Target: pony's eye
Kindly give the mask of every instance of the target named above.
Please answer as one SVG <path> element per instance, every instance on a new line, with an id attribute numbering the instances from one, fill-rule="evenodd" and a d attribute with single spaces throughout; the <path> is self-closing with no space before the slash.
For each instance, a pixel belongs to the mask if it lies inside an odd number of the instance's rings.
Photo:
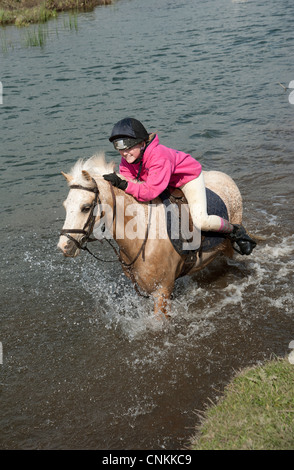
<path id="1" fill-rule="evenodd" d="M 84 213 L 86 213 L 90 211 L 91 205 L 86 205 L 82 207 L 81 211 Z"/>

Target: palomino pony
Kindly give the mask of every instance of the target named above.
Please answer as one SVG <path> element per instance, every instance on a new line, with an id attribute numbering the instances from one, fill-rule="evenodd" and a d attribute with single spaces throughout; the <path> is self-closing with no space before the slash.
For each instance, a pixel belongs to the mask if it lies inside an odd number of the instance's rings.
<path id="1" fill-rule="evenodd" d="M 152 218 L 150 218 L 149 203 L 140 203 L 131 196 L 107 182 L 102 175 L 113 172 L 114 165 L 106 163 L 103 155 L 96 155 L 85 161 L 79 160 L 68 174 L 63 173 L 69 185 L 70 190 L 64 205 L 66 212 L 66 217 L 59 241 L 58 246 L 65 256 L 74 257 L 78 255 L 88 241 L 93 241 L 92 234 L 101 239 L 104 231 L 111 233 L 118 250 L 112 245 L 122 266 L 123 271 L 132 281 L 138 290 L 154 297 L 154 315 L 167 316 L 170 310 L 170 299 L 176 279 L 184 275 L 194 273 L 210 263 L 221 253 L 231 257 L 233 253 L 232 244 L 228 239 L 224 239 L 218 246 L 204 252 L 199 250 L 192 263 L 187 267 L 187 256 L 180 254 L 173 246 L 167 233 L 164 208 L 161 199 L 157 198 L 152 201 Z M 216 171 L 204 172 L 206 186 L 220 197 L 225 204 L 230 222 L 234 224 L 242 224 L 242 200 L 240 192 L 233 180 L 226 174 Z M 151 230 L 155 219 L 156 225 L 155 231 Z M 134 219 L 134 211 L 138 213 Z"/>

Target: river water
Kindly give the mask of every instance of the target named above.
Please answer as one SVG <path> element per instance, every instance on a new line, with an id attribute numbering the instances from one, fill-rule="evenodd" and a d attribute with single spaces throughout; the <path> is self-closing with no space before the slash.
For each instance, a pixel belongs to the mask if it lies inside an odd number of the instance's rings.
<path id="1" fill-rule="evenodd" d="M 197 411 L 218 398 L 235 371 L 277 355 L 289 354 L 289 342 L 294 339 L 293 314 L 293 208 L 294 106 L 288 102 L 289 90 L 284 91 L 278 82 L 287 85 L 294 77 L 294 5 L 292 0 L 275 0 L 246 1 L 121 0 L 110 6 L 97 8 L 92 12 L 78 14 L 78 28 L 66 28 L 67 14 L 46 25 L 47 40 L 43 47 L 25 47 L 23 37 L 34 28 L 23 30 L 8 27 L 0 33 L 5 45 L 0 53 L 0 79 L 3 85 L 3 102 L 0 106 L 1 126 L 1 216 L 0 409 L 0 449 L 180 449 L 187 445 L 198 421 Z M 264 239 L 250 257 L 235 256 L 233 260 L 220 259 L 196 276 L 180 279 L 175 286 L 170 324 L 155 328 L 152 319 L 152 302 L 138 297 L 117 263 L 99 263 L 84 252 L 77 259 L 65 259 L 56 247 L 65 216 L 62 204 L 68 191 L 60 170 L 68 171 L 79 157 L 86 158 L 103 149 L 108 160 L 120 161 L 107 140 L 113 123 L 128 115 L 141 119 L 149 131 L 157 131 L 163 144 L 189 152 L 202 162 L 203 168 L 224 171 L 235 179 L 244 198 L 244 224 L 248 230 Z M 109 259 L 113 256 L 108 247 L 91 245 L 94 251 Z"/>

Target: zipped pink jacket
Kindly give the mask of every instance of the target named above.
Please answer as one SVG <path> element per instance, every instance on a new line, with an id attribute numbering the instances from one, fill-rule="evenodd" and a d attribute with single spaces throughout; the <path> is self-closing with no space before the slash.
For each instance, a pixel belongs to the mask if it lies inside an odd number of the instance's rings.
<path id="1" fill-rule="evenodd" d="M 150 201 L 160 195 L 169 185 L 173 188 L 177 188 L 196 178 L 200 175 L 202 169 L 201 164 L 190 155 L 180 151 L 159 144 L 159 139 L 157 135 L 155 136 L 144 152 L 142 166 L 139 180 L 143 182 L 136 182 L 130 181 L 137 177 L 140 166 L 140 162 L 136 164 L 130 164 L 122 157 L 119 169 L 120 173 L 128 180 L 128 185 L 125 192 L 132 195 L 139 201 Z"/>

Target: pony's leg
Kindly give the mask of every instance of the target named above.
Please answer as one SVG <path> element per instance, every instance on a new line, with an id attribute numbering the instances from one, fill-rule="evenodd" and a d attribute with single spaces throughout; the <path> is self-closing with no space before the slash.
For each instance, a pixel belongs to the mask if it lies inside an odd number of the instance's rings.
<path id="1" fill-rule="evenodd" d="M 155 292 L 153 293 L 154 303 L 154 313 L 155 317 L 159 320 L 170 317 L 171 309 L 171 301 L 170 299 L 172 290 L 169 288 L 160 288 Z"/>

